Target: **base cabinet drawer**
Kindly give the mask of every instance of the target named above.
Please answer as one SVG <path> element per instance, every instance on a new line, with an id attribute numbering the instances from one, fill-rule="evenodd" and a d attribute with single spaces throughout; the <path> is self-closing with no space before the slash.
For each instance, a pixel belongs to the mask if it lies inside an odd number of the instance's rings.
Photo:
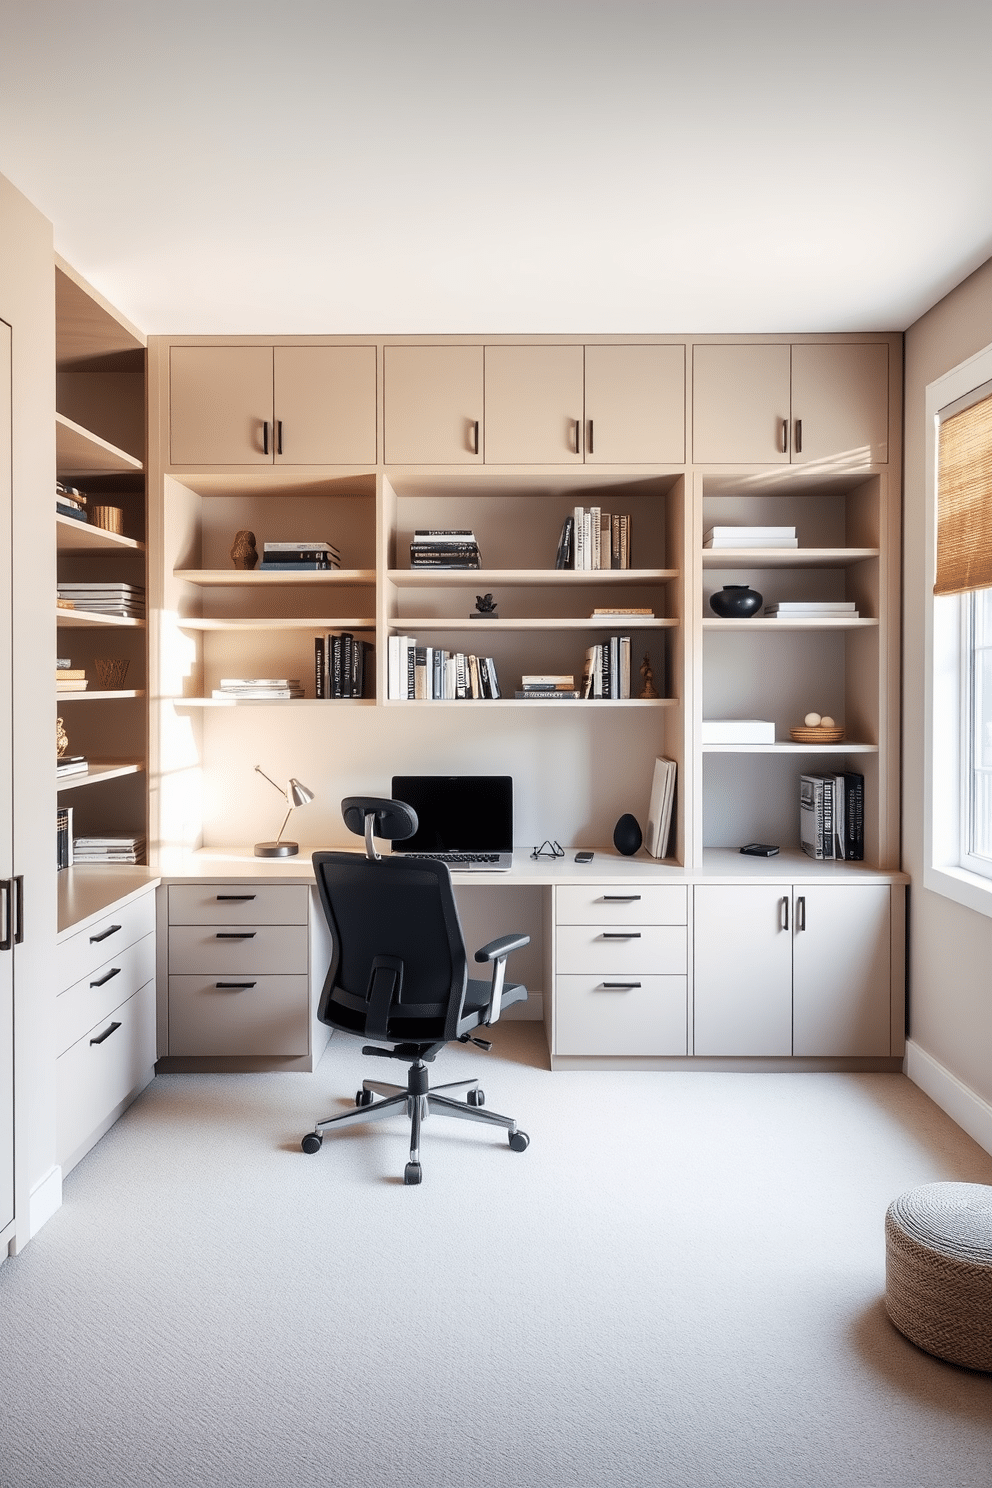
<path id="1" fill-rule="evenodd" d="M 309 1051 L 309 978 L 305 975 L 261 975 L 257 977 L 176 975 L 169 976 L 169 1055 L 188 1056 L 306 1056 Z"/>
<path id="2" fill-rule="evenodd" d="M 306 885 L 287 885 L 200 883 L 169 886 L 169 922 L 171 926 L 188 925 L 307 925 L 309 893 Z"/>
<path id="3" fill-rule="evenodd" d="M 56 1016 L 58 1036 L 58 1051 L 61 1055 L 95 1025 L 108 1017 L 112 1010 L 155 977 L 155 936 L 148 934 L 109 961 L 98 967 L 60 994 L 56 1000 Z"/>
<path id="4" fill-rule="evenodd" d="M 577 1056 L 616 1055 L 686 1056 L 687 1052 L 687 978 L 683 975 L 606 976 L 588 975 L 558 975 L 556 982 L 554 1053 Z"/>
<path id="5" fill-rule="evenodd" d="M 559 925 L 628 924 L 687 925 L 687 888 L 683 885 L 645 885 L 608 884 L 561 885 L 556 889 L 556 920 Z"/>
<path id="6" fill-rule="evenodd" d="M 633 972 L 658 975 L 685 975 L 687 971 L 687 932 L 685 926 L 653 925 L 615 925 L 559 925 L 556 934 L 557 972 L 564 974 L 592 973 L 597 975 Z"/>
<path id="7" fill-rule="evenodd" d="M 248 974 L 305 975 L 308 970 L 308 931 L 306 925 L 258 925 L 241 929 L 217 924 L 200 926 L 171 926 L 169 932 L 169 974 L 244 973 Z"/>
<path id="8" fill-rule="evenodd" d="M 58 1162 L 66 1163 L 119 1104 L 129 1096 L 153 1068 L 156 1057 L 156 1015 L 155 982 L 151 980 L 74 1043 L 58 1060 L 56 1068 Z"/>
<path id="9" fill-rule="evenodd" d="M 68 988 L 155 929 L 155 893 L 150 891 L 127 903 L 117 906 L 99 921 L 56 943 L 55 956 L 56 986 L 62 989 Z"/>

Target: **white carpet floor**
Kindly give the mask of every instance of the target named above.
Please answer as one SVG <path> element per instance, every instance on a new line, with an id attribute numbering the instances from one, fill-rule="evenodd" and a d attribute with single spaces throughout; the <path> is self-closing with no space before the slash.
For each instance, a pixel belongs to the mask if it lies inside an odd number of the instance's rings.
<path id="1" fill-rule="evenodd" d="M 513 1114 L 532 1139 L 527 1153 L 511 1153 L 503 1134 L 433 1116 L 424 1128 L 422 1186 L 401 1185 L 409 1129 L 403 1118 L 326 1137 L 321 1153 L 304 1157 L 298 1141 L 316 1117 L 346 1109 L 362 1077 L 402 1078 L 402 1066 L 362 1059 L 357 1042 L 335 1039 L 315 1075 L 161 1076 L 66 1182 L 64 1206 L 21 1255 L 0 1265 L 0 1483 L 3 1488 L 362 1488 L 853 1488 L 988 1488 L 992 1481 L 992 1379 L 921 1354 L 890 1326 L 884 1311 L 884 1209 L 905 1188 L 940 1179 L 992 1183 L 992 1161 L 902 1076 L 549 1073 L 539 1025 L 504 1024 L 492 1055 L 456 1047 L 438 1057 L 436 1080 L 482 1074 L 490 1107 Z"/>

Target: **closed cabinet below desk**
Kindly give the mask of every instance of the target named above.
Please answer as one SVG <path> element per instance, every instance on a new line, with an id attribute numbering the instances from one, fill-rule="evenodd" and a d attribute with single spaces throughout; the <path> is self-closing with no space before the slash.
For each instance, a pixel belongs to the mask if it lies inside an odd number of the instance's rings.
<path id="1" fill-rule="evenodd" d="M 683 975 L 562 975 L 556 978 L 555 1053 L 566 1056 L 684 1056 L 687 1052 L 687 978 Z"/>
<path id="2" fill-rule="evenodd" d="M 308 971 L 308 935 L 306 925 L 259 925 L 249 928 L 231 928 L 213 925 L 172 925 L 169 931 L 169 974 L 232 973 L 290 975 L 306 975 Z"/>
<path id="3" fill-rule="evenodd" d="M 621 925 L 599 924 L 590 926 L 576 925 L 558 925 L 556 935 L 556 965 L 558 974 L 587 974 L 606 975 L 614 973 L 674 974 L 684 976 L 687 969 L 686 926 L 652 925 Z"/>
<path id="4" fill-rule="evenodd" d="M 195 1057 L 208 1056 L 305 1056 L 309 1051 L 309 978 L 305 975 L 262 975 L 251 977 L 227 974 L 222 976 L 176 975 L 169 976 L 169 1048 L 172 1055 Z"/>
<path id="5" fill-rule="evenodd" d="M 151 1076 L 156 1056 L 156 1005 L 154 981 L 149 981 L 63 1052 L 57 1062 L 57 1159 L 64 1167 L 72 1165 L 121 1106 Z"/>

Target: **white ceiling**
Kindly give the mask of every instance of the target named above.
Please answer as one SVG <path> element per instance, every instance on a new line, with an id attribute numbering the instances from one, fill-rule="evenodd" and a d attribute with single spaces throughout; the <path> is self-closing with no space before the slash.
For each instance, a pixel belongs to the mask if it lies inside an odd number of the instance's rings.
<path id="1" fill-rule="evenodd" d="M 697 0 L 571 0 L 363 0 L 0 0 L 0 169 L 54 222 L 56 248 L 145 331 L 181 333 L 732 332 L 903 328 L 992 253 L 992 124 L 988 73 L 992 28 L 990 0 L 950 0 L 924 9 L 907 0 Z"/>

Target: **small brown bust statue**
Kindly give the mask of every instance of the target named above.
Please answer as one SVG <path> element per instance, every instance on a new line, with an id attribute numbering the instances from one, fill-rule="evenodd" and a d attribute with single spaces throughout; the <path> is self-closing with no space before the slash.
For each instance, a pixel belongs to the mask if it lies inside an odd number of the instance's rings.
<path id="1" fill-rule="evenodd" d="M 259 560 L 254 532 L 246 530 L 241 530 L 236 533 L 230 555 L 236 569 L 253 570 Z"/>

